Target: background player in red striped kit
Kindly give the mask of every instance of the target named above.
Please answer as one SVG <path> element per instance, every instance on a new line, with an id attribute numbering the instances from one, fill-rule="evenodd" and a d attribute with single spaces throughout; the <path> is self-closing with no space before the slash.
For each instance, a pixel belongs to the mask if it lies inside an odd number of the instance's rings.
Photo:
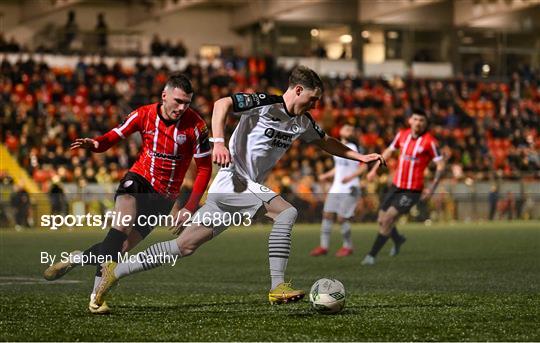
<path id="1" fill-rule="evenodd" d="M 444 171 L 445 165 L 444 159 L 439 153 L 436 140 L 428 130 L 428 117 L 422 109 L 415 109 L 409 120 L 410 128 L 400 131 L 382 155 L 384 159 L 388 159 L 394 151 L 400 150 L 398 168 L 395 173 L 392 185 L 381 204 L 378 216 L 379 232 L 371 249 L 362 262 L 363 265 L 373 265 L 377 254 L 389 238 L 392 238 L 394 245 L 390 252 L 390 256 L 395 256 L 399 253 L 401 245 L 405 242 L 405 237 L 399 233 L 395 225 L 400 216 L 407 213 L 419 200 L 426 201 L 432 196 Z M 436 172 L 433 182 L 430 187 L 424 190 L 424 171 L 432 160 L 436 163 Z M 368 174 L 368 180 L 373 181 L 379 165 L 377 163 Z"/>
<path id="2" fill-rule="evenodd" d="M 212 171 L 211 150 L 208 139 L 208 130 L 205 122 L 198 113 L 189 107 L 193 96 L 193 90 L 190 80 L 183 74 L 176 73 L 170 75 L 162 93 L 162 101 L 140 107 L 131 113 L 122 124 L 103 135 L 96 138 L 79 138 L 72 143 L 71 149 L 85 148 L 95 152 L 103 152 L 135 132 L 140 132 L 142 139 L 142 148 L 137 160 L 120 182 L 115 197 L 115 211 L 123 216 L 129 215 L 131 219 L 128 225 L 114 225 L 109 231 L 103 242 L 94 245 L 83 252 L 75 251 L 71 255 L 105 256 L 117 262 L 118 253 L 129 251 L 148 235 L 154 227 L 138 223 L 137 217 L 164 214 L 168 214 L 181 219 L 171 228 L 177 235 L 183 227 L 183 221 L 189 217 L 186 213 L 193 213 L 197 208 L 210 180 Z M 195 158 L 197 171 L 191 195 L 182 209 L 176 200 L 179 196 L 184 177 L 190 165 L 192 158 Z M 60 278 L 77 264 L 68 262 L 60 262 L 47 269 L 44 274 L 46 279 L 53 280 Z M 90 296 L 89 310 L 93 313 L 108 313 L 109 309 L 106 303 L 99 305 L 94 303 L 95 291 Z M 101 267 L 98 262 L 94 287 L 99 284 L 101 277 Z"/>

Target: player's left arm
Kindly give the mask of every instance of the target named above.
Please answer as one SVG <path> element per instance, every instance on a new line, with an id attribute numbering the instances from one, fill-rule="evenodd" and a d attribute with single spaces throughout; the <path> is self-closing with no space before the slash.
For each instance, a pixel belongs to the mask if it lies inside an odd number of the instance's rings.
<path id="1" fill-rule="evenodd" d="M 444 173 L 446 165 L 444 157 L 440 154 L 437 145 L 434 141 L 430 141 L 430 149 L 428 150 L 436 165 L 436 170 L 435 175 L 433 181 L 431 185 L 421 196 L 421 200 L 428 200 L 434 193 Z"/>
<path id="2" fill-rule="evenodd" d="M 359 177 L 365 173 L 368 169 L 367 164 L 360 164 L 358 168 L 357 168 L 355 172 L 343 178 L 342 183 L 347 183 L 358 177 Z"/>
<path id="3" fill-rule="evenodd" d="M 436 165 L 436 170 L 434 178 L 432 183 L 428 189 L 427 190 L 427 191 L 422 194 L 422 200 L 428 200 L 434 193 L 443 175 L 445 170 L 446 164 L 444 160 L 441 155 L 441 158 L 434 161 Z"/>
<path id="4" fill-rule="evenodd" d="M 202 197 L 208 186 L 212 173 L 212 160 L 208 134 L 208 129 L 205 123 L 201 121 L 194 129 L 195 137 L 194 152 L 193 150 L 196 167 L 196 175 L 193 186 L 192 191 L 188 200 L 183 208 L 179 209 L 178 203 L 176 201 L 171 213 L 175 219 L 177 219 L 174 226 L 170 228 L 175 234 L 180 234 L 184 227 L 184 222 L 189 219 L 191 214 L 194 213 L 198 206 Z"/>
<path id="5" fill-rule="evenodd" d="M 348 159 L 357 161 L 368 164 L 379 161 L 382 165 L 386 166 L 386 162 L 384 158 L 379 154 L 374 153 L 365 155 L 357 152 L 351 149 L 336 139 L 327 135 L 326 135 L 320 139 L 313 142 L 314 144 L 318 146 L 323 150 L 333 155 Z"/>

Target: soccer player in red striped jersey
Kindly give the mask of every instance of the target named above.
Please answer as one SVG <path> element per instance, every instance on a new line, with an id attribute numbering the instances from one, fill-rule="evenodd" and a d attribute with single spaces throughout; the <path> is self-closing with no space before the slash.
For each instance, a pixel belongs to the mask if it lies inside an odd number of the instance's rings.
<path id="1" fill-rule="evenodd" d="M 428 117 L 422 109 L 415 109 L 409 120 L 410 129 L 400 130 L 390 145 L 382 154 L 384 159 L 388 159 L 394 151 L 400 150 L 398 168 L 395 173 L 391 187 L 380 206 L 378 217 L 379 231 L 371 250 L 362 261 L 362 265 L 373 265 L 377 254 L 390 237 L 393 241 L 394 245 L 390 252 L 390 256 L 395 256 L 399 253 L 401 245 L 405 242 L 405 237 L 399 234 L 395 225 L 400 216 L 407 213 L 419 200 L 426 201 L 432 196 L 444 171 L 445 163 L 438 150 L 436 140 L 428 130 Z M 424 189 L 424 171 L 432 160 L 436 165 L 436 172 L 433 182 L 429 188 Z M 378 167 L 377 163 L 368 174 L 367 178 L 370 182 L 375 178 Z"/>
<path id="2" fill-rule="evenodd" d="M 120 182 L 115 197 L 115 211 L 123 218 L 129 215 L 130 221 L 117 220 L 103 241 L 94 245 L 83 252 L 76 251 L 71 254 L 89 257 L 105 256 L 114 261 L 118 261 L 118 253 L 126 252 L 132 249 L 152 231 L 153 227 L 143 220 L 139 221 L 142 216 L 169 214 L 178 219 L 171 228 L 175 234 L 179 234 L 188 215 L 196 210 L 210 180 L 212 171 L 211 150 L 208 138 L 208 129 L 205 122 L 196 111 L 189 107 L 193 96 L 193 90 L 190 80 L 183 74 L 175 73 L 170 75 L 162 93 L 162 101 L 140 107 L 128 115 L 122 124 L 103 135 L 96 138 L 79 138 L 72 143 L 71 149 L 85 148 L 97 153 L 104 152 L 133 133 L 140 132 L 142 139 L 142 149 L 137 160 Z M 198 169 L 190 197 L 182 209 L 176 200 L 179 196 L 184 177 L 193 158 Z M 56 280 L 78 264 L 71 262 L 58 262 L 46 270 L 44 275 L 47 280 Z M 92 291 L 89 308 L 92 313 L 108 313 L 109 309 L 106 303 L 98 305 L 94 303 L 95 291 Z M 101 277 L 101 267 L 98 261 L 96 276 L 94 287 L 99 284 Z"/>

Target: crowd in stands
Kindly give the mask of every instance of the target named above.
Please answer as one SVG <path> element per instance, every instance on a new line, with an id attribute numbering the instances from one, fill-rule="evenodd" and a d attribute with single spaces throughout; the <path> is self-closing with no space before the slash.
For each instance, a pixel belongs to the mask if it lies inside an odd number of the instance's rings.
<path id="1" fill-rule="evenodd" d="M 9 53 L 17 53 L 22 51 L 25 49 L 16 40 L 14 37 L 12 37 L 8 39 L 5 37 L 3 33 L 0 33 L 0 52 Z"/>
<path id="2" fill-rule="evenodd" d="M 474 179 L 513 178 L 538 178 L 540 174 L 540 144 L 539 135 L 540 102 L 539 73 L 525 80 L 515 73 L 506 83 L 458 78 L 446 80 L 403 79 L 397 78 L 390 80 L 357 78 L 325 79 L 325 93 L 311 114 L 330 135 L 336 136 L 341 125 L 347 121 L 357 128 L 357 140 L 367 153 L 384 151 L 399 129 L 406 125 L 406 118 L 414 107 L 426 108 L 431 117 L 431 129 L 438 140 L 449 165 L 446 177 L 459 180 L 469 177 Z M 86 183 L 113 183 L 119 180 L 137 158 L 139 137 L 134 137 L 102 154 L 94 154 L 84 150 L 70 151 L 68 146 L 75 138 L 97 136 L 120 124 L 125 116 L 138 106 L 158 101 L 169 70 L 139 63 L 133 70 L 127 70 L 119 63 L 109 66 L 102 62 L 87 64 L 81 60 L 73 70 L 54 69 L 43 63 L 31 59 L 10 64 L 7 60 L 0 61 L 0 105 L 1 141 L 46 192 L 55 176 L 63 182 Z M 219 98 L 237 92 L 262 92 L 279 93 L 286 87 L 288 71 L 272 65 L 272 59 L 226 60 L 220 68 L 191 63 L 185 71 L 191 78 L 196 91 L 192 105 L 210 123 L 213 102 Z M 320 208 L 328 184 L 318 182 L 317 176 L 332 167 L 332 158 L 313 147 L 296 142 L 276 167 L 267 184 L 281 192 L 289 190 L 297 199 L 315 208 Z M 394 169 L 396 161 L 392 160 L 389 169 Z"/>

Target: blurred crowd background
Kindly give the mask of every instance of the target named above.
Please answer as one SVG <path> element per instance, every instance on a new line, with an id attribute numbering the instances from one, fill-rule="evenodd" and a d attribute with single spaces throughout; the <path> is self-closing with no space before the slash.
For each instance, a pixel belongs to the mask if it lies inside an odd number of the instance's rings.
<path id="1" fill-rule="evenodd" d="M 540 141 L 538 137 L 540 110 L 539 73 L 530 73 L 525 76 L 515 72 L 507 83 L 465 77 L 443 80 L 413 79 L 324 78 L 325 94 L 312 115 L 330 135 L 337 136 L 340 126 L 347 122 L 355 126 L 357 140 L 366 152 L 381 152 L 391 141 L 399 129 L 406 127 L 406 119 L 414 107 L 426 108 L 431 117 L 430 129 L 438 140 L 449 166 L 445 178 L 458 181 L 467 179 L 495 181 L 499 179 L 540 179 Z M 94 154 L 84 150 L 70 151 L 68 146 L 75 138 L 98 136 L 119 125 L 127 114 L 140 105 L 158 101 L 169 71 L 166 67 L 156 68 L 149 64 L 137 64 L 133 70 L 124 68 L 120 61 L 110 67 L 99 59 L 92 63 L 85 63 L 82 58 L 74 69 L 54 69 L 35 58 L 11 63 L 5 59 L 1 61 L 1 141 L 45 192 L 50 192 L 55 183 L 76 183 L 83 192 L 88 183 L 108 185 L 119 181 L 136 159 L 139 152 L 140 138 L 137 134 L 103 154 Z M 286 86 L 289 71 L 271 64 L 272 58 L 248 58 L 225 61 L 216 67 L 212 65 L 189 64 L 184 72 L 192 79 L 196 91 L 192 106 L 210 123 L 213 102 L 221 97 L 238 92 L 262 92 L 280 94 Z M 317 176 L 333 167 L 332 158 L 315 147 L 296 142 L 280 162 L 267 183 L 278 192 L 291 193 L 299 201 L 308 203 L 315 213 L 320 211 L 329 183 L 318 181 Z M 379 192 L 389 177 L 383 174 L 372 189 L 364 181 L 365 193 Z M 374 216 L 375 203 L 363 205 L 368 216 Z M 236 119 L 231 115 L 228 127 L 232 130 Z M 389 170 L 395 170 L 395 159 L 390 161 Z"/>
<path id="2" fill-rule="evenodd" d="M 137 134 L 101 155 L 82 150 L 70 151 L 68 146 L 75 138 L 99 136 L 120 124 L 126 115 L 139 106 L 158 101 L 169 71 L 183 70 L 191 79 L 196 93 L 192 105 L 210 125 L 213 102 L 236 92 L 260 92 L 280 94 L 286 89 L 289 71 L 304 58 L 322 71 L 325 93 L 311 114 L 328 134 L 336 137 L 344 122 L 355 126 L 356 140 L 366 153 L 382 152 L 405 125 L 413 107 L 425 108 L 431 118 L 430 127 L 448 164 L 442 185 L 433 200 L 414 209 L 412 217 L 417 220 L 533 218 L 540 199 L 540 81 L 538 36 L 534 34 L 540 13 L 540 5 L 509 1 L 495 6 L 488 0 L 455 2 L 447 0 L 418 2 L 378 1 L 378 6 L 366 6 L 367 1 L 324 1 L 309 3 L 269 1 L 225 0 L 202 1 L 189 5 L 167 0 L 148 2 L 119 1 L 108 5 L 90 0 L 68 3 L 63 1 L 7 3 L 0 5 L 0 136 L 1 147 L 29 177 L 36 190 L 13 180 L 7 167 L 0 169 L 0 226 L 31 225 L 36 213 L 35 193 L 40 193 L 57 214 L 91 209 L 98 213 L 110 208 L 116 184 L 137 158 L 141 139 Z M 300 211 L 302 221 L 318 221 L 330 182 L 317 177 L 333 167 L 332 157 L 309 145 L 296 141 L 267 180 L 268 186 L 285 195 Z M 383 171 L 374 182 L 361 181 L 364 195 L 358 205 L 357 220 L 374 220 L 380 199 L 390 183 L 397 159 L 389 160 L 389 174 Z M 453 76 L 423 77 L 413 76 L 415 62 L 426 70 Z M 509 19 L 501 23 L 475 22 L 492 14 Z M 399 7 L 403 17 L 388 21 L 387 15 Z M 189 193 L 193 170 L 185 181 L 185 194 Z M 237 117 L 230 116 L 228 126 L 230 135 Z M 197 25 L 213 19 L 215 27 Z M 433 169 L 426 171 L 429 183 Z M 159 26 L 144 16 L 158 20 Z M 78 198 L 83 204 L 73 205 Z M 35 27 L 24 24 L 33 21 Z M 323 17 L 328 25 L 320 24 Z"/>

